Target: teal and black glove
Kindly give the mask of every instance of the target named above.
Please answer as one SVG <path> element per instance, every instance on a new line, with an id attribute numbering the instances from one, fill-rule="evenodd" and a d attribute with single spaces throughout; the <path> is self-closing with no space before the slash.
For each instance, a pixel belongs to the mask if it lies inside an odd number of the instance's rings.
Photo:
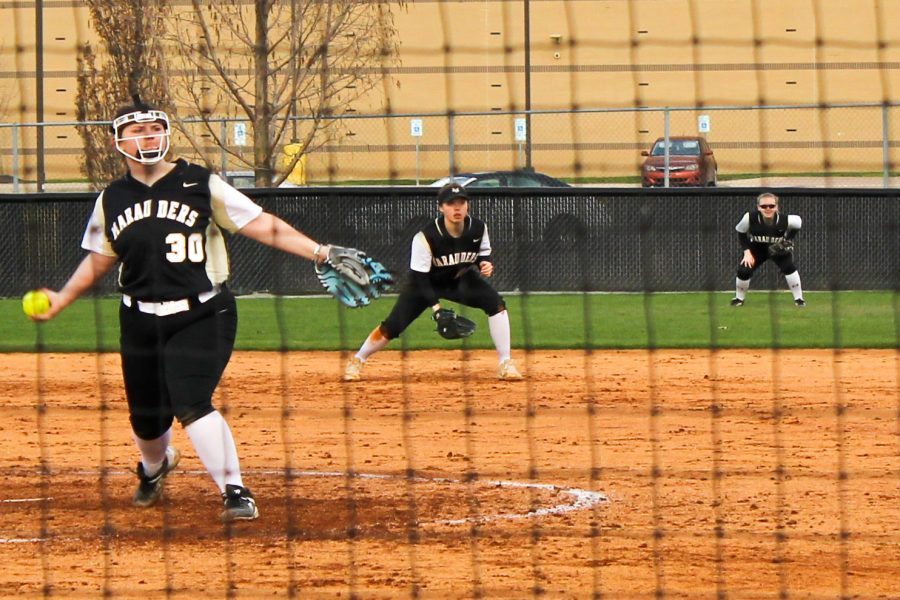
<path id="1" fill-rule="evenodd" d="M 346 306 L 353 308 L 366 306 L 386 292 L 390 290 L 394 283 L 393 275 L 383 264 L 369 257 L 363 252 L 356 249 L 337 246 L 331 246 L 326 260 L 315 267 L 316 275 L 325 290 Z"/>

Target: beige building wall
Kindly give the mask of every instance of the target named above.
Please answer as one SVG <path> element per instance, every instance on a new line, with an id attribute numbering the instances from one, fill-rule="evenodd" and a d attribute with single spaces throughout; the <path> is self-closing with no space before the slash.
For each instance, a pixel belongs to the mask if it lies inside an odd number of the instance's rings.
<path id="1" fill-rule="evenodd" d="M 642 150 L 664 131 L 662 111 L 598 112 L 619 109 L 700 106 L 703 110 L 671 113 L 671 134 L 695 134 L 699 113 L 711 116 L 710 141 L 718 154 L 720 173 L 802 171 L 878 171 L 881 167 L 882 109 L 719 111 L 718 106 L 788 105 L 895 101 L 900 69 L 900 0 L 530 0 L 531 108 L 536 111 L 598 110 L 579 114 L 535 114 L 531 119 L 530 156 L 533 167 L 564 178 L 636 175 Z M 358 114 L 381 114 L 387 109 L 403 118 L 348 121 L 348 134 L 328 151 L 309 157 L 308 170 L 312 179 L 434 179 L 454 167 L 459 170 L 515 167 L 525 165 L 527 147 L 514 139 L 515 116 L 497 113 L 526 109 L 524 0 L 520 2 L 421 1 L 393 8 L 401 42 L 401 62 L 377 92 L 347 108 Z M 93 38 L 82 2 L 44 2 L 44 121 L 73 121 L 77 48 Z M 0 123 L 31 123 L 36 120 L 34 2 L 0 3 Z M 78 178 L 79 138 L 73 127 L 52 127 L 45 134 L 47 179 Z M 424 135 L 417 140 L 410 135 L 410 113 L 486 112 L 486 116 L 456 116 L 451 137 L 446 117 L 424 116 Z M 35 139 L 33 126 L 20 128 L 18 150 L 33 179 Z M 11 130 L 0 128 L 0 175 L 11 169 Z M 900 118 L 900 111 L 890 110 L 889 123 Z"/>

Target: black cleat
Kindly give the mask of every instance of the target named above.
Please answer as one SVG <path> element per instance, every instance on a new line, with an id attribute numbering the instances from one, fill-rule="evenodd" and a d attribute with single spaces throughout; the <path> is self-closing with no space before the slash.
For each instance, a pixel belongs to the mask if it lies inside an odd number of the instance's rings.
<path id="1" fill-rule="evenodd" d="M 802 308 L 806 306 L 806 303 L 804 299 L 800 298 L 799 299 L 795 299 L 794 304 L 798 307 Z"/>
<path id="2" fill-rule="evenodd" d="M 738 307 L 743 306 L 744 302 L 744 300 L 737 298 L 733 298 L 729 304 L 733 307 Z"/>
<path id="3" fill-rule="evenodd" d="M 224 503 L 224 509 L 220 517 L 223 522 L 232 522 L 242 520 L 254 520 L 258 518 L 259 512 L 252 494 L 248 488 L 228 484 L 226 487 L 226 492 L 222 495 Z"/>
<path id="4" fill-rule="evenodd" d="M 162 494 L 164 482 L 166 477 L 177 465 L 180 459 L 180 453 L 176 448 L 169 446 L 166 451 L 166 455 L 162 466 L 159 471 L 151 477 L 148 477 L 145 472 L 142 463 L 138 462 L 137 473 L 139 480 L 139 484 L 132 501 L 133 505 L 144 508 L 154 505 L 158 500 Z"/>

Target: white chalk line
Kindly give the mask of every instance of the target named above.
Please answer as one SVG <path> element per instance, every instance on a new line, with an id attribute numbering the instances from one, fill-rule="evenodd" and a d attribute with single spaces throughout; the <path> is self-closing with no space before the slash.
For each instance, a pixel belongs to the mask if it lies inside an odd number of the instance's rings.
<path id="1" fill-rule="evenodd" d="M 554 491 L 574 498 L 573 502 L 535 509 L 524 513 L 505 513 L 489 515 L 482 515 L 460 519 L 450 519 L 422 522 L 419 525 L 431 525 L 435 524 L 456 525 L 506 520 L 524 519 L 549 515 L 556 515 L 591 508 L 595 505 L 608 502 L 609 498 L 604 493 L 575 488 L 563 487 L 551 484 L 497 480 L 477 481 L 480 487 L 497 487 L 535 489 Z M 291 474 L 300 477 L 346 477 L 346 473 L 338 472 L 296 471 Z M 409 479 L 418 483 L 426 483 L 430 482 L 447 484 L 464 485 L 460 480 L 439 477 L 431 478 L 418 476 Z M 358 473 L 353 477 L 363 479 L 406 479 L 406 476 Z M 262 474 L 284 474 L 279 471 L 267 471 Z"/>
<path id="2" fill-rule="evenodd" d="M 54 497 L 47 497 L 45 498 L 32 498 L 10 499 L 0 499 L 0 503 L 26 503 L 35 502 L 52 501 Z"/>
<path id="3" fill-rule="evenodd" d="M 551 515 L 558 515 L 592 508 L 597 505 L 609 502 L 609 498 L 603 493 L 577 488 L 560 486 L 552 484 L 503 480 L 478 481 L 474 484 L 483 487 L 531 489 L 555 492 L 571 497 L 571 501 L 550 506 L 533 509 L 523 513 L 503 513 L 487 515 L 480 515 L 458 519 L 447 519 L 419 522 L 418 525 L 460 525 L 509 520 L 519 520 Z M 248 474 L 271 476 L 346 478 L 347 474 L 343 472 L 299 471 L 286 472 L 274 470 L 251 471 L 244 472 Z M 432 478 L 417 476 L 409 479 L 417 483 L 435 483 L 453 485 L 471 485 L 455 479 L 439 477 Z M 400 475 L 357 473 L 352 476 L 353 479 L 388 480 L 406 480 L 406 476 Z M 0 544 L 37 543 L 53 540 L 62 541 L 62 538 L 0 538 Z M 0 503 L 21 503 L 51 501 L 52 497 L 42 498 L 0 499 Z M 206 471 L 198 470 L 183 470 L 179 473 L 190 475 L 206 475 Z M 99 475 L 98 471 L 77 471 L 77 475 L 84 476 Z M 107 472 L 107 475 L 134 475 L 128 471 Z"/>
<path id="4" fill-rule="evenodd" d="M 0 544 L 38 543 L 48 541 L 48 538 L 0 538 Z M 0 503 L 34 503 L 48 501 L 52 501 L 54 497 L 47 497 L 43 498 L 20 498 L 0 499 Z"/>

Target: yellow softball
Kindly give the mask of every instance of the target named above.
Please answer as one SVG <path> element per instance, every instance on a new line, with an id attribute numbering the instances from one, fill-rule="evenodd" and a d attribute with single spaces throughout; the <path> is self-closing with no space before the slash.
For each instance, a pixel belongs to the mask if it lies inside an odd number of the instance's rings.
<path id="1" fill-rule="evenodd" d="M 46 293 L 37 290 L 27 292 L 22 299 L 23 310 L 26 315 L 30 317 L 45 313 L 50 309 L 50 300 Z"/>

